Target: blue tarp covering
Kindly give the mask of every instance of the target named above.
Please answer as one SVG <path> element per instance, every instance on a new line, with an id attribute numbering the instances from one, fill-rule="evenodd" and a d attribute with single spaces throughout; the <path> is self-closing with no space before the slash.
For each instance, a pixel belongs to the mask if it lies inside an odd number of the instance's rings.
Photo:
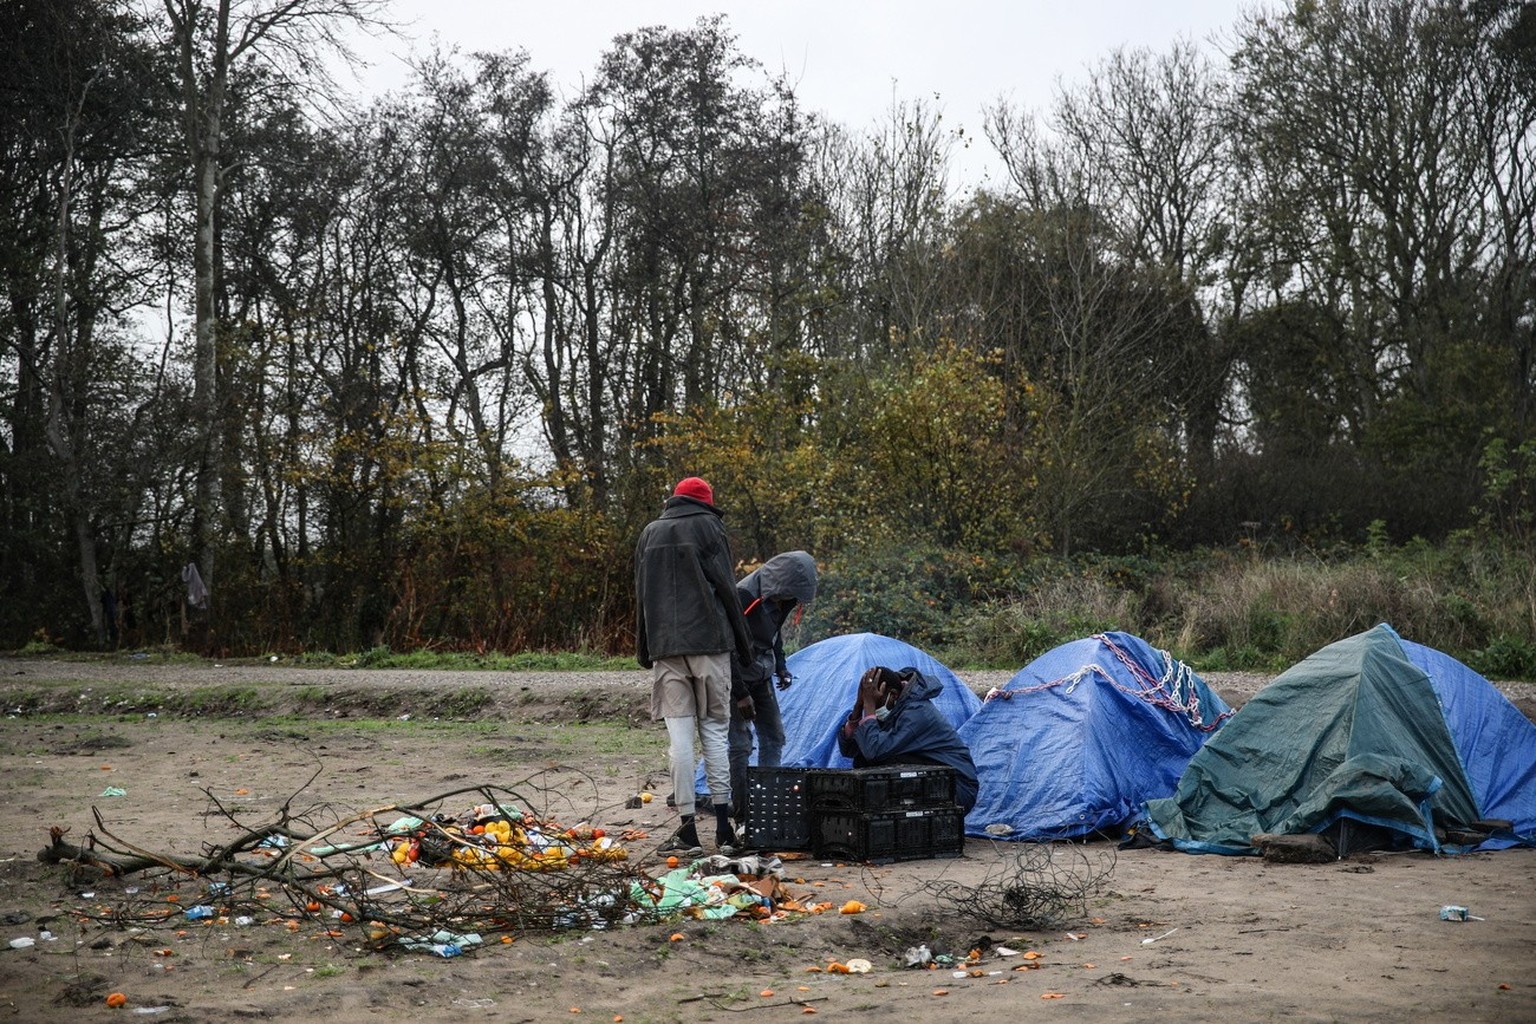
<path id="1" fill-rule="evenodd" d="M 1536 842 L 1536 729 L 1485 678 L 1441 652 L 1405 641 L 1384 624 L 1323 648 L 1286 671 L 1263 689 L 1191 761 L 1171 798 L 1149 800 L 1146 811 L 1155 834 L 1190 852 L 1253 853 L 1252 835 L 1317 833 L 1345 820 L 1387 830 L 1405 844 L 1439 851 L 1436 827 L 1471 831 L 1479 820 L 1504 819 L 1514 828 L 1480 844 L 1489 849 Z"/>
<path id="2" fill-rule="evenodd" d="M 1495 836 L 1480 845 L 1480 849 L 1505 848 L 1520 844 L 1519 836 L 1525 836 L 1527 843 L 1536 842 L 1536 726 L 1484 677 L 1448 654 L 1399 637 L 1407 658 L 1427 675 L 1436 694 L 1481 818 L 1512 821 L 1516 835 Z"/>
<path id="3" fill-rule="evenodd" d="M 1114 631 L 1063 644 L 1034 660 L 998 689 L 960 729 L 977 765 L 980 782 L 979 800 L 966 818 L 966 834 L 1016 840 L 1056 839 L 1114 830 L 1137 817 L 1146 799 L 1171 794 L 1191 756 L 1231 712 L 1227 704 L 1185 665 L 1133 635 Z"/>

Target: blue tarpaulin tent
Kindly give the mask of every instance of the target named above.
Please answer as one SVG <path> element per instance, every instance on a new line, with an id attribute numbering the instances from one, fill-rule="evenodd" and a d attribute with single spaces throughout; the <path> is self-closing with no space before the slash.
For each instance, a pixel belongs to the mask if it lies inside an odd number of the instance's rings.
<path id="1" fill-rule="evenodd" d="M 1137 817 L 1146 799 L 1171 794 L 1189 759 L 1230 714 L 1229 706 L 1187 666 L 1135 636 L 1115 631 L 1063 644 L 1034 660 L 993 693 L 960 730 L 977 764 L 980 786 L 979 800 L 966 818 L 966 834 L 1016 840 L 1055 839 L 1115 830 Z"/>
<path id="2" fill-rule="evenodd" d="M 1389 844 L 1441 850 L 1438 828 L 1462 835 L 1487 831 L 1487 819 L 1504 819 L 1513 825 L 1471 845 L 1486 849 L 1536 843 L 1536 728 L 1491 683 L 1452 657 L 1403 639 L 1384 624 L 1323 648 L 1286 671 L 1257 694 L 1191 760 L 1172 797 L 1148 801 L 1147 814 L 1154 835 L 1190 852 L 1255 853 L 1252 837 L 1258 834 L 1306 834 L 1350 826 L 1376 830 Z"/>

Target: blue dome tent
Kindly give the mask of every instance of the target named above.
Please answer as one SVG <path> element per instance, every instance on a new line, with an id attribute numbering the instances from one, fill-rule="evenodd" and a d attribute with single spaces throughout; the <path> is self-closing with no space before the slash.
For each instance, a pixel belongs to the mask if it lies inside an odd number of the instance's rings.
<path id="1" fill-rule="evenodd" d="M 1171 793 L 1191 756 L 1231 714 L 1230 707 L 1187 666 L 1129 633 L 1109 632 L 1066 643 L 1038 657 L 991 694 L 960 730 L 976 762 L 980 784 L 979 800 L 966 818 L 966 834 L 1013 840 L 1048 840 L 1116 830 L 1137 817 L 1146 799 Z"/>

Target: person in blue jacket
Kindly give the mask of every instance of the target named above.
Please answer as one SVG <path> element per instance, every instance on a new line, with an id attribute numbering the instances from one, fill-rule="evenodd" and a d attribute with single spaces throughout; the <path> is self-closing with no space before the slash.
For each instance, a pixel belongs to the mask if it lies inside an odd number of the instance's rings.
<path id="1" fill-rule="evenodd" d="M 977 771 L 968 746 L 933 701 L 944 685 L 909 666 L 898 671 L 879 666 L 868 669 L 861 677 L 857 699 L 838 736 L 839 749 L 859 767 L 916 764 L 947 766 L 954 769 L 954 800 L 967 814 L 976 802 L 978 790 Z"/>

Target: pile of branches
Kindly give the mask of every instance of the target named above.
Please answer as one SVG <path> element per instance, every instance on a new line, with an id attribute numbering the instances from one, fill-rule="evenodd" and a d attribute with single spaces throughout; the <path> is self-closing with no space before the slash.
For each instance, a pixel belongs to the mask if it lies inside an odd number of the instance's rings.
<path id="1" fill-rule="evenodd" d="M 974 885 L 947 879 L 934 879 L 921 888 L 943 908 L 999 928 L 1037 929 L 1055 927 L 1074 917 L 1088 917 L 1088 900 L 1102 892 L 1114 872 L 1117 857 L 1114 848 L 1089 850 L 1088 846 L 1066 843 L 1022 843 L 1014 859 L 1001 861 Z"/>
<path id="2" fill-rule="evenodd" d="M 645 838 L 643 831 L 611 837 L 586 823 L 598 803 L 592 779 L 577 771 L 593 795 L 587 814 L 564 818 L 556 811 L 579 812 L 584 787 L 572 785 L 572 768 L 539 771 L 511 787 L 476 784 L 416 800 L 338 815 L 327 803 L 294 808 L 318 771 L 268 821 L 250 822 L 206 788 L 210 816 L 226 819 L 233 836 L 225 843 L 205 843 L 195 856 L 158 851 L 122 835 L 93 807 L 94 826 L 79 845 L 67 840 L 69 829 L 55 826 L 38 859 L 66 867 L 72 884 L 133 876 L 135 884 L 119 886 L 117 902 L 103 902 L 104 890 L 83 917 L 108 925 L 144 927 L 203 917 L 249 925 L 283 920 L 295 931 L 309 923 L 342 935 L 345 928 L 361 932 L 357 943 L 378 949 L 439 934 L 512 934 L 572 927 L 600 928 L 619 921 L 642 919 L 655 902 L 644 898 L 657 883 L 629 862 L 624 841 Z M 199 890 L 191 900 L 178 892 L 191 881 Z"/>

